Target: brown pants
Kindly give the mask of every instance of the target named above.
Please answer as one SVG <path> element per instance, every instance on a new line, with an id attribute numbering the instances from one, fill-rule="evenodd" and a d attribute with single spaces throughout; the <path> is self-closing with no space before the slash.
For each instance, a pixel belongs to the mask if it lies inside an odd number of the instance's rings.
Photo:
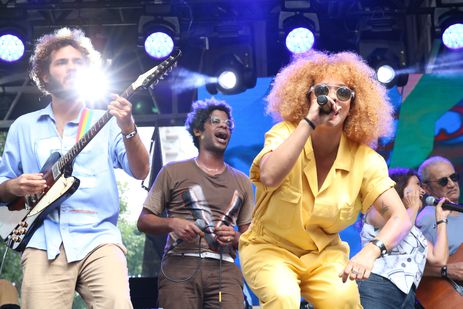
<path id="1" fill-rule="evenodd" d="M 125 256 L 121 248 L 113 244 L 106 244 L 97 248 L 80 261 L 68 263 L 62 246 L 60 252 L 56 260 L 49 260 L 45 251 L 27 247 L 22 256 L 23 277 L 22 290 L 22 309 L 41 309 L 46 308 L 67 309 L 72 307 L 75 290 L 79 292 L 89 308 L 120 309 L 133 308 L 130 299 L 127 266 Z"/>
<path id="2" fill-rule="evenodd" d="M 182 282 L 173 282 L 161 274 L 159 278 L 159 307 L 165 309 L 183 309 L 187 308 L 192 309 L 244 309 L 243 284 L 242 276 L 237 266 L 233 263 L 222 261 L 220 276 L 219 281 L 219 260 L 214 259 L 180 256 L 169 256 L 164 258 L 163 265 L 164 273 L 171 279 L 178 281 L 193 276 L 189 279 Z M 221 301 L 219 304 L 219 293 L 221 290 Z"/>

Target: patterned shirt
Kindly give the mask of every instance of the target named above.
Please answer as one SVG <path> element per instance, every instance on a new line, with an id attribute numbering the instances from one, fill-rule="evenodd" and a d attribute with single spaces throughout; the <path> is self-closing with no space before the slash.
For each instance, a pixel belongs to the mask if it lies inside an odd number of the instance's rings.
<path id="1" fill-rule="evenodd" d="M 398 245 L 387 254 L 377 259 L 371 272 L 388 279 L 404 293 L 408 294 L 413 284 L 417 287 L 423 275 L 424 268 L 426 263 L 427 249 L 427 240 L 422 233 L 417 227 L 413 226 L 410 231 Z M 370 241 L 376 237 L 380 230 L 367 223 L 364 223 L 361 233 L 362 246 L 365 246 Z"/>

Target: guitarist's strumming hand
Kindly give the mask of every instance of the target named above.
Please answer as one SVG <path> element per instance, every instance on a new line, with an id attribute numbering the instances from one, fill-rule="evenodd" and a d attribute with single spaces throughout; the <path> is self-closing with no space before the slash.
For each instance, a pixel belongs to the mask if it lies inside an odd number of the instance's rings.
<path id="1" fill-rule="evenodd" d="M 463 281 L 463 262 L 456 262 L 454 263 L 448 263 L 447 266 L 448 277 L 449 277 L 454 280 L 461 281 Z"/>
<path id="2" fill-rule="evenodd" d="M 108 109 L 111 115 L 112 115 L 116 118 L 118 126 L 120 127 L 123 134 L 125 135 L 135 130 L 135 124 L 132 115 L 132 104 L 126 99 L 118 95 L 114 94 L 113 99 L 108 106 Z"/>
<path id="3" fill-rule="evenodd" d="M 5 183 L 7 193 L 17 197 L 18 196 L 23 196 L 35 194 L 43 192 L 46 189 L 47 185 L 42 173 L 35 173 L 31 174 L 23 174 L 16 178 L 10 180 Z"/>

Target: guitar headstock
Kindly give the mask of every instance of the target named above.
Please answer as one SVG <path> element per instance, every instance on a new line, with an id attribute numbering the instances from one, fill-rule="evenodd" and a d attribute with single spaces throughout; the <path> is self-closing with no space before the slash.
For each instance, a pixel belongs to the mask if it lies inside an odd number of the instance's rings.
<path id="1" fill-rule="evenodd" d="M 178 49 L 173 51 L 171 55 L 166 59 L 162 62 L 148 71 L 139 76 L 136 81 L 131 84 L 133 91 L 141 87 L 146 88 L 152 84 L 164 78 L 172 69 L 176 65 L 177 59 L 181 56 L 182 52 Z"/>

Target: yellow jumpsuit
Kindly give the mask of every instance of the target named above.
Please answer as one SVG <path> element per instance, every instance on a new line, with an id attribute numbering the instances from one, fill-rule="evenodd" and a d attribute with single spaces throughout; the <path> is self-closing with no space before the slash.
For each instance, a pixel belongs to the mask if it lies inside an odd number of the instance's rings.
<path id="1" fill-rule="evenodd" d="M 341 241 L 338 232 L 355 222 L 359 211 L 366 212 L 376 198 L 395 184 L 388 176 L 387 166 L 383 158 L 369 147 L 351 141 L 342 135 L 336 159 L 321 188 L 318 190 L 316 165 L 311 140 L 309 139 L 291 171 L 278 187 L 266 187 L 260 183 L 259 165 L 262 157 L 279 146 L 295 129 L 295 125 L 288 122 L 281 122 L 273 127 L 266 135 L 264 148 L 253 161 L 249 176 L 256 186 L 256 207 L 250 229 L 240 237 L 239 253 L 242 270 L 247 282 L 260 301 L 262 308 L 294 309 L 299 308 L 301 295 L 317 308 L 361 308 L 358 290 L 356 282 L 349 280 L 344 284 L 338 275 L 345 267 L 349 258 L 349 248 L 347 243 Z"/>

